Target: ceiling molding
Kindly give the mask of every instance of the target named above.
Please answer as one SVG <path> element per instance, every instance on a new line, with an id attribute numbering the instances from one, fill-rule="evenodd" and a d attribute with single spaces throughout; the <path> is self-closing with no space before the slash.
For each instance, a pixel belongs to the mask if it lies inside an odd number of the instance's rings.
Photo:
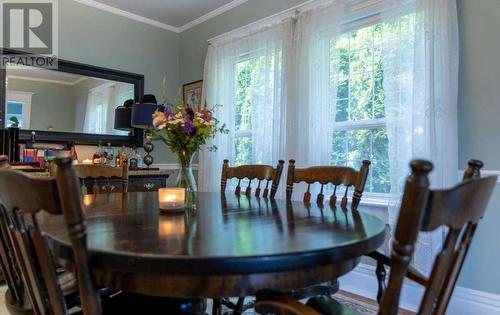
<path id="1" fill-rule="evenodd" d="M 41 78 L 29 77 L 13 75 L 7 75 L 7 78 L 21 80 L 22 80 L 51 83 L 58 84 L 73 86 L 86 79 L 88 78 L 86 77 L 77 79 L 77 80 L 72 82 L 59 80 Z"/>
<path id="2" fill-rule="evenodd" d="M 88 79 L 88 77 L 83 77 L 79 79 L 78 79 L 72 83 L 72 85 L 76 85 Z"/>
<path id="3" fill-rule="evenodd" d="M 92 0 L 73 0 L 79 3 L 92 7 L 105 11 L 124 17 L 140 22 L 153 26 L 176 33 L 180 33 L 179 28 L 148 18 L 126 11 Z"/>
<path id="4" fill-rule="evenodd" d="M 187 30 L 208 20 L 224 13 L 248 1 L 249 0 L 234 0 L 198 18 L 179 27 L 177 27 L 164 23 L 142 16 L 123 10 L 98 2 L 94 0 L 73 0 L 79 3 L 124 17 L 140 22 L 156 27 L 176 33 L 180 33 Z"/>
<path id="5" fill-rule="evenodd" d="M 183 25 L 178 28 L 179 32 L 183 32 L 210 19 L 220 15 L 234 8 L 243 4 L 249 0 L 234 0 L 230 2 L 204 15 L 194 20 Z"/>

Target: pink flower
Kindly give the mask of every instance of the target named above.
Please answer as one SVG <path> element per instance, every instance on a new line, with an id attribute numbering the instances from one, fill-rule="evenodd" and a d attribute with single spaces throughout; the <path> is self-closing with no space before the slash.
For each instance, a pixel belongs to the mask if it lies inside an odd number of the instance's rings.
<path id="1" fill-rule="evenodd" d="M 158 130 L 161 129 L 165 128 L 167 120 L 164 113 L 160 111 L 156 111 L 153 115 L 153 121 L 152 123 L 154 128 Z"/>

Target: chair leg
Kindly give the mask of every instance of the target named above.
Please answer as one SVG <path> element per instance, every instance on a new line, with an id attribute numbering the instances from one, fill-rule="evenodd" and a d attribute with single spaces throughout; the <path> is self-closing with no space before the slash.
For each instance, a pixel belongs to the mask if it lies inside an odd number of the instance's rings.
<path id="1" fill-rule="evenodd" d="M 338 278 L 336 278 L 330 281 L 330 295 L 332 295 L 336 294 L 339 290 L 340 285 L 339 282 Z"/>
<path id="2" fill-rule="evenodd" d="M 244 309 L 244 303 L 245 297 L 239 297 L 237 302 L 233 311 L 233 315 L 241 315 L 243 313 Z"/>
<path id="3" fill-rule="evenodd" d="M 221 299 L 219 298 L 214 298 L 213 301 L 212 311 L 212 315 L 222 315 L 222 308 Z"/>
<path id="4" fill-rule="evenodd" d="M 383 263 L 379 261 L 377 262 L 376 271 L 376 275 L 378 283 L 377 302 L 380 304 L 382 296 L 386 288 L 385 279 L 386 281 L 386 271 Z"/>

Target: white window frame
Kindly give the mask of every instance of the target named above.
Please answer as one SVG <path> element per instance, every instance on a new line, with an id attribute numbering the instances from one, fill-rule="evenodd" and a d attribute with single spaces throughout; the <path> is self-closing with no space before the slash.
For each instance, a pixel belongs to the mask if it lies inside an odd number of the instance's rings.
<path id="1" fill-rule="evenodd" d="M 343 131 L 367 129 L 374 129 L 387 128 L 386 117 L 371 119 L 336 122 L 334 117 L 333 124 L 334 131 Z M 346 23 L 342 26 L 341 34 L 347 33 L 377 24 L 381 21 L 379 14 L 376 14 L 368 17 Z M 364 192 L 360 203 L 381 206 L 388 206 L 391 194 L 388 193 Z M 363 73 L 361 72 L 349 74 L 349 78 L 353 75 L 358 75 Z M 340 100 L 345 100 L 345 98 L 338 98 L 334 100 L 336 104 Z M 347 98 L 348 102 L 350 101 L 350 86 L 349 88 L 349 94 Z M 333 112 L 334 116 L 337 114 Z M 372 76 L 373 74 L 373 68 L 372 70 Z M 372 95 L 372 101 L 373 99 L 373 93 Z M 372 57 L 373 59 L 373 52 Z"/>
<path id="2" fill-rule="evenodd" d="M 22 117 L 23 117 L 21 125 L 23 129 L 30 129 L 31 108 L 32 96 L 36 93 L 23 91 L 7 90 L 6 93 L 6 97 L 5 106 L 6 110 L 5 117 L 7 117 L 7 105 L 9 101 L 14 102 L 18 102 L 23 103 Z M 7 120 L 5 123 L 7 124 Z"/>

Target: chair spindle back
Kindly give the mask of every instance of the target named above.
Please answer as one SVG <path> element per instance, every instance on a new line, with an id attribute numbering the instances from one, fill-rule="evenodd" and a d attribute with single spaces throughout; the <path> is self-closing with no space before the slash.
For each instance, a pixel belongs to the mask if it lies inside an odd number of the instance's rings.
<path id="1" fill-rule="evenodd" d="M 257 187 L 255 190 L 255 196 L 260 197 L 262 191 L 262 197 L 267 198 L 274 198 L 279 186 L 281 175 L 283 170 L 284 160 L 279 160 L 278 165 L 274 168 L 268 165 L 244 165 L 230 168 L 228 160 L 224 160 L 223 165 L 221 179 L 221 192 L 225 192 L 228 179 L 234 178 L 238 179 L 238 184 L 235 190 L 235 195 L 241 195 L 241 180 L 246 178 L 250 181 L 245 189 L 245 195 L 250 196 L 252 189 L 251 184 L 254 179 L 258 181 Z M 272 188 L 269 190 L 270 183 Z"/>
<path id="2" fill-rule="evenodd" d="M 291 200 L 293 192 L 293 184 L 303 182 L 307 183 L 307 190 L 304 194 L 303 201 L 308 204 L 311 200 L 311 184 L 318 182 L 321 186 L 320 191 L 316 199 L 317 203 L 324 203 L 324 186 L 331 183 L 334 187 L 334 191 L 329 201 L 330 205 L 335 206 L 337 199 L 337 192 L 338 186 L 344 185 L 345 187 L 340 207 L 345 208 L 348 202 L 348 191 L 352 185 L 354 189 L 351 206 L 352 209 L 357 209 L 365 186 L 371 162 L 367 160 L 363 160 L 361 168 L 358 171 L 350 167 L 338 166 L 316 166 L 305 168 L 295 168 L 295 160 L 289 160 L 287 180 L 287 200 Z"/>

